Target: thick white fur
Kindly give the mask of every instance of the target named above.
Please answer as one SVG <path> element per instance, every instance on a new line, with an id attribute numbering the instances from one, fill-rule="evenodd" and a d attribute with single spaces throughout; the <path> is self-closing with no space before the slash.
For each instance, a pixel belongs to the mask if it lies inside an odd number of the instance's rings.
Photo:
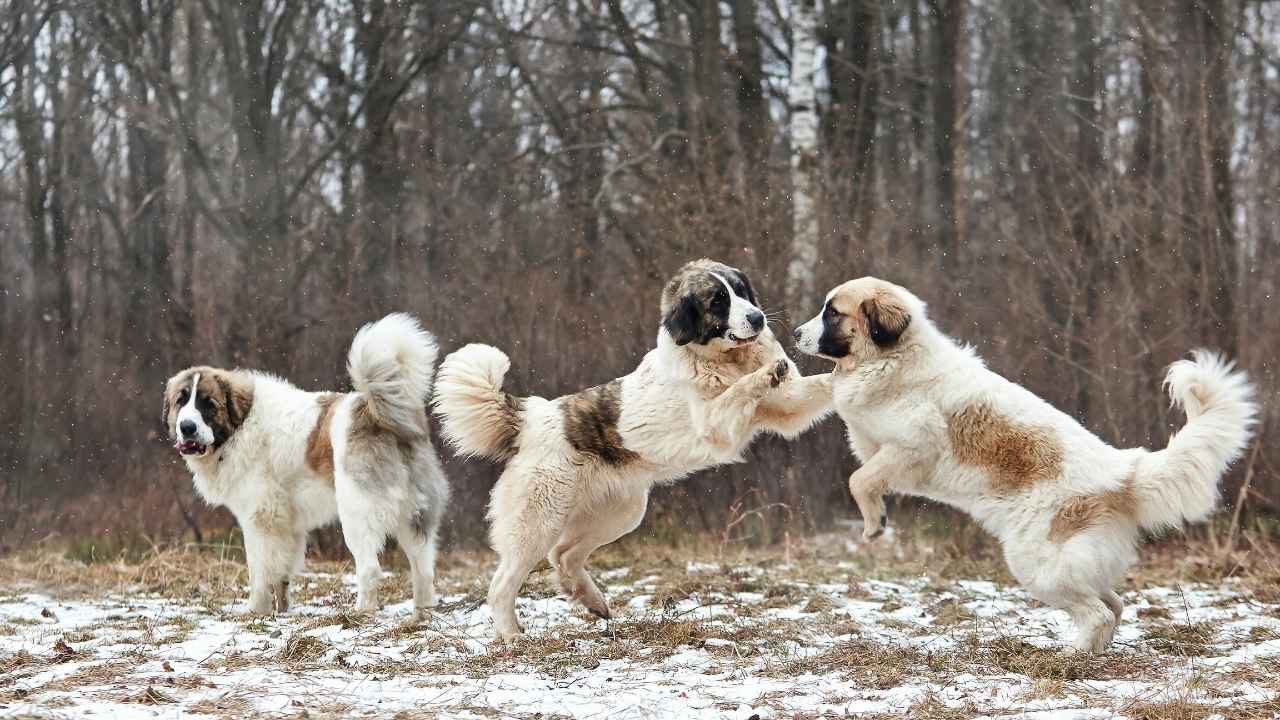
<path id="1" fill-rule="evenodd" d="M 335 468 L 333 479 L 314 473 L 304 460 L 309 436 L 321 415 L 320 394 L 303 391 L 284 380 L 266 373 L 238 370 L 233 372 L 253 386 L 253 404 L 245 420 L 221 448 L 204 455 L 185 457 L 197 490 L 207 502 L 226 506 L 235 516 L 243 533 L 250 578 L 249 613 L 271 613 L 288 607 L 288 580 L 302 570 L 308 532 L 339 518 L 347 545 L 355 558 L 359 583 L 358 609 L 371 610 L 378 608 L 376 584 L 380 574 L 377 555 L 388 536 L 395 536 L 410 560 L 416 612 L 436 604 L 433 589 L 437 528 L 450 494 L 444 473 L 425 431 L 425 408 L 435 354 L 435 344 L 411 317 L 396 314 L 362 329 L 352 345 L 349 368 L 356 391 L 340 398 L 330 428 Z M 354 476 L 346 470 L 353 458 L 347 439 L 354 403 L 363 396 L 389 432 L 406 433 L 414 450 L 413 461 L 402 468 L 389 468 L 374 477 Z M 411 407 L 416 401 L 418 422 L 410 422 Z"/>
<path id="2" fill-rule="evenodd" d="M 420 327 L 416 319 L 404 313 L 394 313 L 361 328 L 354 338 L 348 357 L 348 371 L 356 392 L 366 394 L 371 400 L 370 407 L 376 417 L 406 437 L 420 436 L 425 430 L 421 423 L 424 402 L 430 395 L 437 354 L 437 346 L 433 337 Z"/>
<path id="3" fill-rule="evenodd" d="M 1135 486 L 1140 498 L 1138 520 L 1143 527 L 1152 530 L 1176 527 L 1186 521 L 1195 522 L 1205 519 L 1216 507 L 1219 496 L 1218 480 L 1244 451 L 1251 436 L 1247 430 L 1255 421 L 1257 407 L 1251 400 L 1254 392 L 1243 372 L 1234 372 L 1234 365 L 1219 355 L 1204 349 L 1192 351 L 1192 358 L 1177 361 L 1169 367 L 1164 383 L 1173 405 L 1183 407 L 1188 423 L 1171 438 L 1166 449 L 1144 456 L 1139 460 Z"/>
<path id="4" fill-rule="evenodd" d="M 433 403 L 434 409 L 443 422 L 441 427 L 444 439 L 461 455 L 504 459 L 509 456 L 509 451 L 503 444 L 500 429 L 505 421 L 503 407 L 506 401 L 502 386 L 511 363 L 505 353 L 491 346 L 473 343 L 465 346 L 447 356 L 441 367 L 437 391 Z"/>
<path id="5" fill-rule="evenodd" d="M 1188 423 L 1162 451 L 1114 448 L 1029 391 L 988 370 L 970 347 L 963 347 L 942 334 L 927 318 L 924 303 L 905 289 L 884 284 L 910 311 L 911 323 L 896 345 L 875 351 L 870 343 L 854 344 L 855 354 L 838 360 L 833 376 L 835 409 L 847 425 L 851 447 L 863 465 L 850 479 L 850 487 L 867 522 L 866 537 L 873 537 L 880 524 L 884 491 L 927 497 L 965 510 L 1000 539 L 1011 571 L 1033 597 L 1068 612 L 1080 631 L 1073 647 L 1083 651 L 1101 651 L 1109 645 L 1123 606 L 1113 590 L 1135 560 L 1139 528 L 1158 529 L 1204 518 L 1217 502 L 1219 478 L 1248 442 L 1256 409 L 1248 380 L 1217 355 L 1201 350 L 1171 367 L 1165 380 L 1174 402 L 1187 408 Z M 985 403 L 1019 424 L 1049 429 L 1063 448 L 1060 478 L 1033 483 L 1015 493 L 995 491 L 986 470 L 959 461 L 950 448 L 946 417 L 974 403 Z M 1068 501 L 1122 491 L 1128 486 L 1137 498 L 1133 516 L 1118 513 L 1059 544 L 1048 539 L 1052 519 Z M 821 314 L 798 331 L 800 349 L 815 353 L 823 326 Z M 865 279 L 844 285 L 860 289 Z"/>
<path id="6" fill-rule="evenodd" d="M 726 361 L 727 356 L 705 346 L 677 346 L 665 329 L 660 330 L 656 345 L 633 372 L 621 378 L 621 414 L 616 426 L 626 448 L 639 457 L 619 466 L 583 459 L 567 440 L 562 405 L 567 399 L 524 398 L 518 421 L 518 446 L 493 491 L 488 514 L 493 545 L 500 559 L 487 596 L 499 639 L 509 639 L 522 633 L 515 611 L 516 595 L 530 572 L 543 557 L 548 558 L 566 592 L 599 616 L 609 618 L 608 605 L 584 567 L 592 551 L 634 530 L 642 520 L 651 487 L 717 464 L 739 461 L 752 438 L 765 429 L 791 437 L 805 430 L 830 410 L 829 375 L 802 378 L 769 329 L 764 328 L 755 344 L 741 351 L 752 356 L 740 365 Z M 433 404 L 442 418 L 445 437 L 464 453 L 502 458 L 512 454 L 490 430 L 507 400 L 500 386 L 510 361 L 498 348 L 471 344 L 444 359 Z M 775 388 L 779 362 L 785 364 L 786 378 Z"/>

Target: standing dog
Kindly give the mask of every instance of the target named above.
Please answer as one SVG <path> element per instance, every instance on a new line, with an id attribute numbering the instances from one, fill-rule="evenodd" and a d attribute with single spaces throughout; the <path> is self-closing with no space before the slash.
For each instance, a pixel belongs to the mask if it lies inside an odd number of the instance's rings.
<path id="1" fill-rule="evenodd" d="M 395 536 L 410 560 L 416 613 L 434 605 L 434 570 L 437 529 L 450 492 L 429 436 L 425 405 L 429 395 L 437 350 L 434 340 L 410 315 L 394 314 L 359 330 L 349 352 L 348 369 L 355 391 L 347 394 L 305 392 L 274 376 L 254 371 L 192 367 L 169 379 L 164 398 L 164 422 L 193 475 L 195 486 L 206 502 L 228 506 L 243 532 L 250 579 L 249 612 L 263 614 L 275 610 L 287 610 L 289 581 L 303 566 L 308 531 L 339 518 L 347 545 L 357 565 L 359 610 L 378 609 L 377 583 L 381 576 L 378 555 L 389 535 Z"/>
<path id="2" fill-rule="evenodd" d="M 883 494 L 893 492 L 920 495 L 964 509 L 1001 540 L 1010 569 L 1032 596 L 1069 614 L 1078 628 L 1076 650 L 1100 652 L 1109 645 L 1121 616 L 1122 602 L 1113 589 L 1134 561 L 1140 529 L 1158 530 L 1205 518 L 1216 505 L 1219 479 L 1248 443 L 1257 409 L 1246 376 L 1220 357 L 1202 350 L 1170 366 L 1165 381 L 1173 402 L 1184 407 L 1189 421 L 1163 451 L 1112 448 L 1072 419 L 1023 388 L 986 369 L 971 348 L 957 345 L 926 319 L 924 302 L 903 288 L 871 277 L 841 284 L 829 293 L 820 314 L 795 331 L 799 350 L 835 361 L 834 406 L 848 427 L 849 440 L 862 465 L 850 478 L 850 489 L 864 517 L 866 538 L 877 536 L 883 525 Z"/>
<path id="3" fill-rule="evenodd" d="M 590 552 L 634 530 L 643 519 L 650 487 L 714 465 L 739 461 L 752 438 L 763 429 L 794 437 L 830 411 L 830 375 L 802 378 L 769 329 L 746 274 L 720 263 L 702 259 L 685 265 L 666 285 L 659 305 L 662 318 L 656 345 L 633 372 L 609 383 L 555 399 L 514 397 L 501 389 L 510 361 L 500 350 L 486 345 L 470 344 L 447 357 L 441 367 L 433 406 L 443 421 L 443 434 L 461 453 L 508 461 L 490 502 L 491 541 L 500 559 L 487 596 L 499 639 L 506 640 L 522 633 L 514 608 L 518 591 L 541 558 L 549 559 L 565 592 L 602 619 L 611 616 L 605 599 L 584 568 Z"/>

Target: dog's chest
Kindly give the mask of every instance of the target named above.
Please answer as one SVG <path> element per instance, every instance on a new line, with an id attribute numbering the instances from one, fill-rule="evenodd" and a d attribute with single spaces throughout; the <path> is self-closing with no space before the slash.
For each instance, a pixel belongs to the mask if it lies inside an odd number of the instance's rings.
<path id="1" fill-rule="evenodd" d="M 263 489 L 260 483 L 252 482 L 250 469 L 243 467 L 244 463 L 236 463 L 227 458 L 219 461 L 211 468 L 201 468 L 193 473 L 194 486 L 203 499 L 210 504 L 226 506 L 238 515 L 241 509 L 251 509 L 259 504 Z"/>

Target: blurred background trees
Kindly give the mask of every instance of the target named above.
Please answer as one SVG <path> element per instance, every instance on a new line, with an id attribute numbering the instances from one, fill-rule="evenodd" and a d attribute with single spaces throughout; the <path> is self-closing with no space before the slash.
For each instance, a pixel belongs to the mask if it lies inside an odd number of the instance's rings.
<path id="1" fill-rule="evenodd" d="M 1264 0 L 437 0 L 423 1 L 221 0 L 0 0 L 0 433 L 0 537 L 19 544 L 50 532 L 135 531 L 164 537 L 229 522 L 199 504 L 157 421 L 162 380 L 196 361 L 265 368 L 310 389 L 345 387 L 344 352 L 356 327 L 392 309 L 416 312 L 449 350 L 467 341 L 491 341 L 512 354 L 514 389 L 550 397 L 626 373 L 653 343 L 661 281 L 685 260 L 711 255 L 750 271 L 767 306 L 801 320 L 814 312 L 828 286 L 873 273 L 915 288 L 947 331 L 977 346 L 993 368 L 1030 387 L 1117 444 L 1161 446 L 1177 423 L 1159 392 L 1160 368 L 1196 345 L 1225 349 L 1254 374 L 1273 416 L 1280 328 L 1276 304 L 1280 171 L 1280 2 Z M 854 465 L 834 421 L 790 446 L 768 438 L 743 463 L 659 492 L 652 527 L 719 529 L 728 510 L 770 506 L 761 530 L 819 528 L 852 511 L 842 482 Z M 493 466 L 452 462 L 454 539 L 478 540 Z M 1269 421 L 1251 458 L 1254 508 L 1275 510 L 1280 497 L 1275 423 Z M 798 92 L 791 78 L 810 78 L 814 93 Z M 811 13 L 813 54 L 800 36 Z M 812 144 L 791 130 L 813 126 Z"/>

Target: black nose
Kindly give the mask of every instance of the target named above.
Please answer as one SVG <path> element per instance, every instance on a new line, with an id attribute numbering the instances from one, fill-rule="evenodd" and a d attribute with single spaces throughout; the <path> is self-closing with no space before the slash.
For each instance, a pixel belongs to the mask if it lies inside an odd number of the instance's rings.
<path id="1" fill-rule="evenodd" d="M 747 314 L 747 319 L 753 330 L 760 331 L 764 326 L 764 314 L 758 310 L 752 310 Z"/>
<path id="2" fill-rule="evenodd" d="M 183 436 L 190 436 L 195 434 L 197 429 L 195 422 L 191 420 L 182 420 L 179 425 L 179 429 Z"/>

